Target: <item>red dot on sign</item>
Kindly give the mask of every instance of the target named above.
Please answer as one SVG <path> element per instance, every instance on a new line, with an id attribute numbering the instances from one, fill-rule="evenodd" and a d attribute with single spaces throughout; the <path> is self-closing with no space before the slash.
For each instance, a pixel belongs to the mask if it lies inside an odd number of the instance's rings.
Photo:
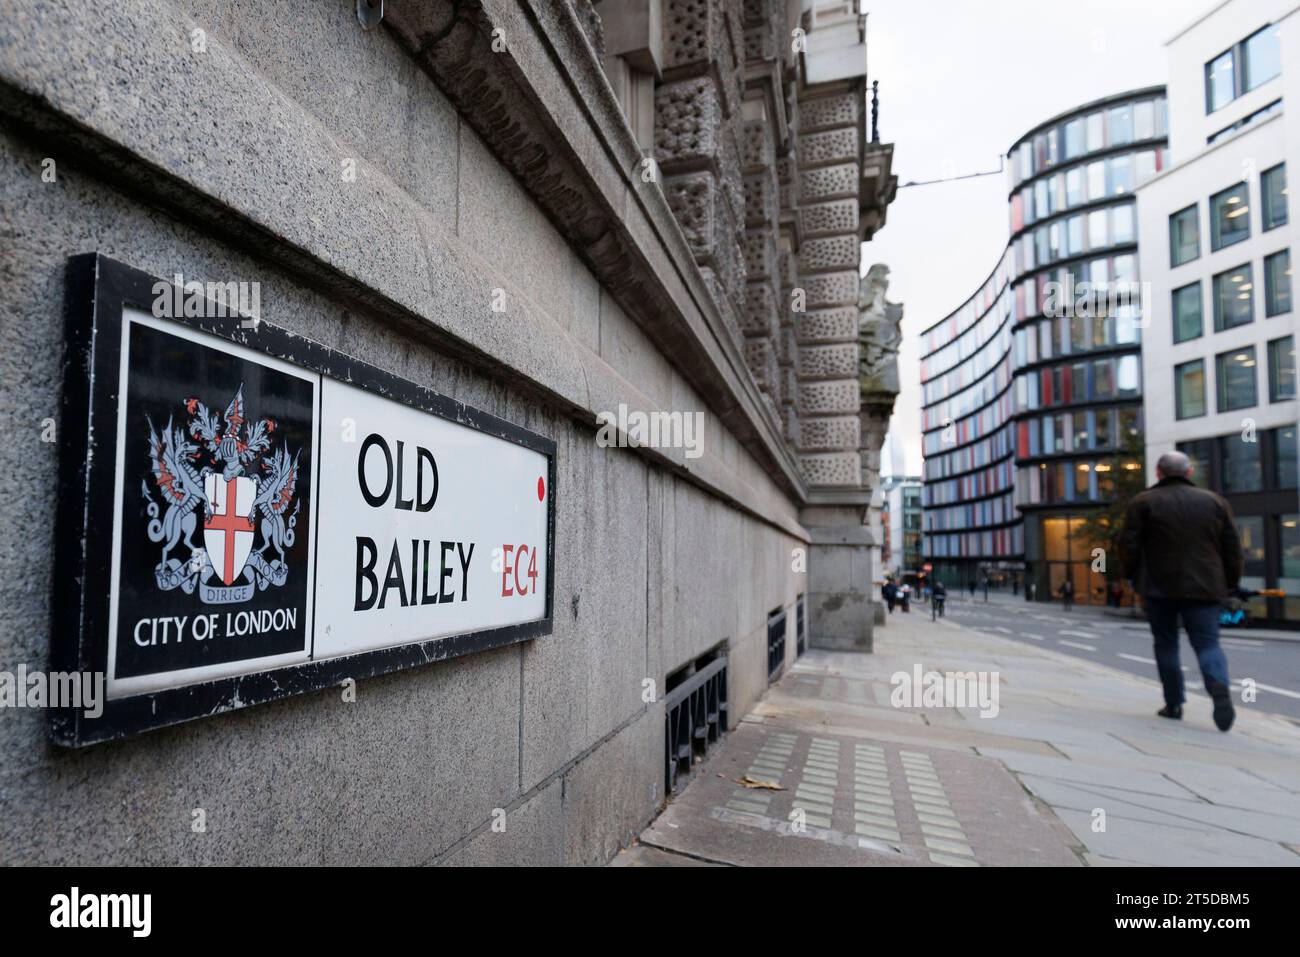
<path id="1" fill-rule="evenodd" d="M 543 477 L 539 477 L 537 483 L 537 494 L 539 501 L 543 501 L 545 494 L 545 483 Z"/>

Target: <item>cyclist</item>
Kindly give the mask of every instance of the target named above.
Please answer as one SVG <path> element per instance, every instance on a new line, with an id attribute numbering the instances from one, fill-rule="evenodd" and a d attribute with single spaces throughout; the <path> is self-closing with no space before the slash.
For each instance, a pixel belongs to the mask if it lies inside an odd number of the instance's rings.
<path id="1" fill-rule="evenodd" d="M 931 605 L 932 611 L 932 620 L 944 616 L 944 608 L 946 597 L 946 588 L 943 583 L 939 581 L 935 581 L 933 585 Z"/>

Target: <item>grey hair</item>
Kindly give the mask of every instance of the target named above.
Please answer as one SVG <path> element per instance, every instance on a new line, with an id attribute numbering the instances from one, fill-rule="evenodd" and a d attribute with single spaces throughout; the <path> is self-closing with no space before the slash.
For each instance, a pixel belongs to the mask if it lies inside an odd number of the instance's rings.
<path id="1" fill-rule="evenodd" d="M 1164 477 L 1186 477 L 1192 469 L 1191 459 L 1184 453 L 1177 451 L 1171 451 L 1161 455 L 1156 464 L 1157 472 Z"/>

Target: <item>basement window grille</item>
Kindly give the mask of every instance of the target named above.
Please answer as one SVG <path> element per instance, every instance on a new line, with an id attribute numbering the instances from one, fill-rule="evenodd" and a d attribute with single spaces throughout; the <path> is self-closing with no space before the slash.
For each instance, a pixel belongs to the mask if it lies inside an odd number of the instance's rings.
<path id="1" fill-rule="evenodd" d="M 676 793 L 689 781 L 693 767 L 702 760 L 710 747 L 720 741 L 727 728 L 727 661 L 725 650 L 720 646 L 669 674 L 666 682 L 665 711 L 665 797 Z"/>
<path id="2" fill-rule="evenodd" d="M 774 679 L 784 663 L 785 659 L 786 631 L 786 612 L 783 607 L 770 613 L 768 617 L 767 631 L 768 635 L 768 665 L 769 681 Z"/>
<path id="3" fill-rule="evenodd" d="M 797 656 L 801 656 L 805 653 L 806 647 L 805 602 L 805 596 L 801 593 L 796 600 L 796 644 Z"/>

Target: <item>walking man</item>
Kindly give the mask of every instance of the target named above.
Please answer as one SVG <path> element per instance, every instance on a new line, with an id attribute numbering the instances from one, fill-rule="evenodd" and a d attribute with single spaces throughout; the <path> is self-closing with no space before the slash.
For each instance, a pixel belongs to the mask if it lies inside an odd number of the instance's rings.
<path id="1" fill-rule="evenodd" d="M 1060 593 L 1063 599 L 1063 610 L 1068 611 L 1072 610 L 1074 592 L 1074 588 L 1071 580 L 1068 577 L 1060 588 Z"/>
<path id="2" fill-rule="evenodd" d="M 1227 661 L 1219 642 L 1219 605 L 1238 585 L 1244 562 L 1240 539 L 1230 506 L 1220 496 L 1191 483 L 1192 465 L 1185 453 L 1171 452 L 1163 454 L 1156 464 L 1157 484 L 1135 496 L 1127 508 L 1119 543 L 1124 571 L 1143 600 L 1154 639 L 1154 651 L 1166 706 L 1157 713 L 1164 718 L 1181 719 L 1185 694 L 1179 659 L 1178 624 L 1181 619 L 1197 658 L 1207 692 L 1213 700 L 1213 719 L 1221 732 L 1231 728 L 1235 715 L 1231 698 Z"/>

